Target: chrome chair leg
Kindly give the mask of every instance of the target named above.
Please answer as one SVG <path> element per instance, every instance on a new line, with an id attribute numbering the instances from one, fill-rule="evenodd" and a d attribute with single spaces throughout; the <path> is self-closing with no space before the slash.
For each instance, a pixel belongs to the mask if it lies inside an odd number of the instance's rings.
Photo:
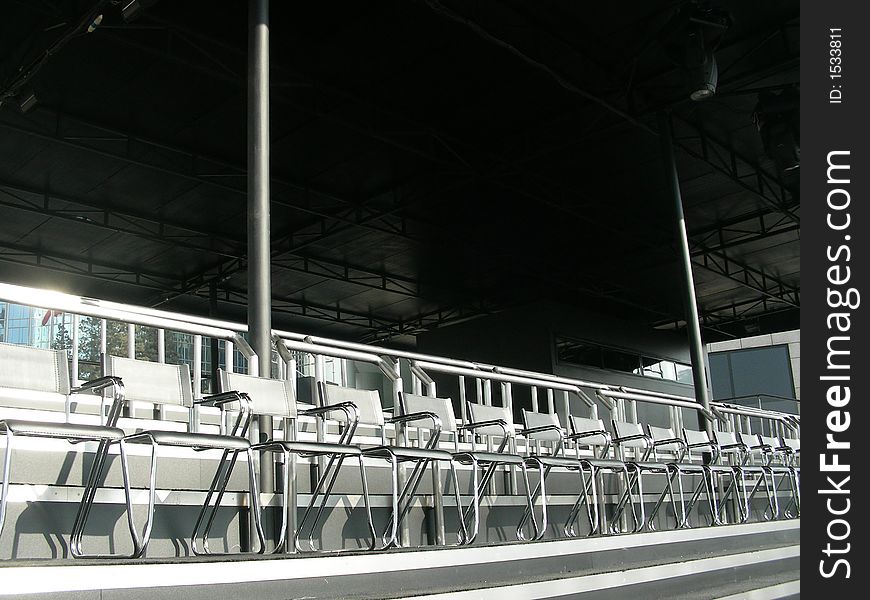
<path id="1" fill-rule="evenodd" d="M 367 522 L 371 538 L 368 550 L 375 550 L 377 543 L 377 533 L 373 522 L 367 477 L 364 464 L 364 458 L 361 453 L 358 457 L 364 507 L 366 512 Z"/>
<path id="2" fill-rule="evenodd" d="M 11 457 L 13 441 L 13 432 L 8 428 L 5 433 L 6 445 L 4 453 L 2 477 L 3 475 L 2 488 L 0 492 L 0 533 L 2 533 L 5 521 L 7 509 L 9 486 L 9 481 L 11 474 Z"/>
<path id="3" fill-rule="evenodd" d="M 470 529 L 470 533 L 466 536 L 465 545 L 470 545 L 475 541 L 479 533 L 480 515 L 480 491 L 481 483 L 479 479 L 478 468 L 478 463 L 475 458 L 470 457 L 472 477 L 471 485 L 472 489 L 472 503 L 464 512 L 462 518 L 468 532 L 467 523 L 469 515 L 473 515 L 473 525 Z"/>
<path id="4" fill-rule="evenodd" d="M 458 475 L 455 467 L 455 463 L 451 458 L 450 465 L 451 476 L 453 484 L 455 501 L 456 505 L 459 529 L 458 534 L 458 541 L 456 546 L 461 546 L 465 544 L 468 537 L 468 533 L 465 524 L 463 513 Z"/>
<path id="5" fill-rule="evenodd" d="M 517 526 L 517 538 L 524 541 L 530 539 L 534 540 L 539 539 L 544 536 L 546 524 L 539 530 L 539 525 L 534 512 L 534 504 L 528 475 L 528 471 L 524 461 L 520 463 L 520 468 L 522 473 L 525 489 L 525 493 L 527 501 L 527 509 L 531 517 L 532 528 L 534 533 L 532 538 L 526 538 L 521 526 Z M 546 519 L 546 500 L 544 500 L 544 519 Z M 542 481 L 541 492 L 545 492 Z"/>
<path id="6" fill-rule="evenodd" d="M 544 467 L 543 463 L 532 456 L 529 460 L 537 464 L 537 468 L 539 475 L 539 481 L 532 494 L 533 501 L 540 496 L 541 500 L 542 513 L 541 522 L 541 529 L 536 531 L 533 539 L 538 540 L 542 539 L 545 535 L 548 522 L 546 493 L 545 480 L 552 467 Z M 518 526 L 518 537 L 525 525 L 529 520 L 532 511 L 527 507 L 524 512 Z"/>
<path id="7" fill-rule="evenodd" d="M 314 536 L 316 532 L 316 528 L 322 516 L 333 488 L 335 482 L 338 476 L 345 457 L 344 455 L 332 455 L 323 474 L 320 476 L 312 493 L 312 497 L 306 509 L 300 522 L 295 541 L 297 549 L 301 551 L 316 551 L 314 544 Z M 301 536 L 304 530 L 306 522 L 317 499 L 322 494 L 322 499 L 309 530 L 308 545 L 307 549 L 303 548 L 300 543 Z M 328 477 L 328 484 L 323 488 Z"/>
<path id="8" fill-rule="evenodd" d="M 118 439 L 128 527 L 134 547 L 134 553 L 130 555 L 102 554 L 85 554 L 82 549 L 84 531 L 93 503 L 111 443 L 107 441 L 101 441 L 94 458 L 72 528 L 70 540 L 70 553 L 75 558 L 129 558 L 134 556 L 140 546 L 140 542 L 133 518 L 132 494 L 129 479 L 129 467 L 125 441 Z"/>
<path id="9" fill-rule="evenodd" d="M 234 453 L 229 465 L 227 461 L 230 451 L 224 450 L 203 504 L 198 515 L 191 537 L 191 549 L 194 555 L 206 555 L 211 554 L 208 543 L 210 531 L 215 519 L 235 464 L 238 454 Z M 206 512 L 208 515 L 205 529 L 202 535 L 202 552 L 198 547 L 197 541 L 200 527 L 205 519 Z M 211 505 L 211 499 L 217 492 L 217 497 L 213 507 Z"/>

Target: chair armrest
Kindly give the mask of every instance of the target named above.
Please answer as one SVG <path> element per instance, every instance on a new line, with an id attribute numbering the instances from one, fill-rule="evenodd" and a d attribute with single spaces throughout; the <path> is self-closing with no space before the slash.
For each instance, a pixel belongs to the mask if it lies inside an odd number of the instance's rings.
<path id="1" fill-rule="evenodd" d="M 400 424 L 425 420 L 431 420 L 433 424 L 432 432 L 426 446 L 429 449 L 435 448 L 439 440 L 442 429 L 442 422 L 439 416 L 433 412 L 423 411 L 422 412 L 412 413 L 390 417 L 387 421 L 389 423 Z"/>
<path id="2" fill-rule="evenodd" d="M 493 419 L 495 420 L 490 420 L 466 424 L 459 427 L 460 430 L 467 430 L 472 431 L 478 428 L 497 425 L 501 427 L 505 437 L 510 437 L 510 435 L 507 422 L 503 419 Z"/>
<path id="3" fill-rule="evenodd" d="M 234 402 L 238 402 L 250 408 L 251 403 L 250 398 L 247 394 L 237 391 L 230 391 L 208 396 L 194 400 L 194 405 L 221 407 L 226 404 Z"/>
<path id="4" fill-rule="evenodd" d="M 325 419 L 328 413 L 340 411 L 344 413 L 349 422 L 358 422 L 358 409 L 355 403 L 349 402 L 342 402 L 331 405 L 316 407 L 299 412 L 300 415 L 313 416 Z"/>
<path id="5" fill-rule="evenodd" d="M 523 429 L 521 429 L 518 433 L 525 435 L 544 432 L 547 431 L 556 431 L 562 434 L 562 437 L 565 437 L 565 433 L 563 428 L 557 425 L 546 425 Z"/>
<path id="6" fill-rule="evenodd" d="M 612 442 L 612 435 L 609 431 L 605 430 L 591 430 L 577 433 L 573 433 L 567 436 L 568 439 L 576 441 L 588 437 L 603 436 L 608 443 Z"/>
<path id="7" fill-rule="evenodd" d="M 111 387 L 118 387 L 123 394 L 123 383 L 121 377 L 111 376 L 104 376 L 97 379 L 86 382 L 79 386 L 71 389 L 70 394 L 88 393 L 95 394 Z"/>
<path id="8" fill-rule="evenodd" d="M 92 394 L 101 396 L 100 418 L 102 423 L 105 416 L 105 425 L 115 427 L 120 416 L 125 400 L 125 390 L 123 382 L 120 377 L 112 376 L 104 376 L 97 379 L 86 382 L 80 386 L 74 388 L 70 390 L 70 395 L 77 394 Z M 105 398 L 101 393 L 108 388 L 113 390 L 113 399 L 107 415 L 102 414 L 104 413 Z M 67 421 L 70 417 L 71 405 L 69 396 L 67 396 L 65 410 Z"/>
<path id="9" fill-rule="evenodd" d="M 645 434 L 634 434 L 626 436 L 613 438 L 613 442 L 617 444 L 624 442 L 638 440 L 646 440 L 646 447 L 651 447 L 653 443 L 651 438 Z"/>
<path id="10" fill-rule="evenodd" d="M 387 423 L 395 423 L 395 424 L 426 420 L 431 420 L 435 430 L 440 431 L 442 427 L 442 423 L 440 418 L 436 413 L 425 411 L 423 412 L 411 413 L 403 415 L 394 416 L 387 419 Z"/>
<path id="11" fill-rule="evenodd" d="M 673 443 L 678 444 L 682 448 L 684 452 L 688 450 L 688 447 L 685 441 L 681 438 L 670 438 L 657 441 L 653 441 L 653 447 L 655 448 L 659 446 Z"/>

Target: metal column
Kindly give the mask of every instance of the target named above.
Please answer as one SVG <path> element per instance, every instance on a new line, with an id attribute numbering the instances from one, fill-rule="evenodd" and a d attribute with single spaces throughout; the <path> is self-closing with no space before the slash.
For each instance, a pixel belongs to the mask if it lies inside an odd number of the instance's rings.
<path id="1" fill-rule="evenodd" d="M 247 167 L 248 200 L 247 221 L 248 247 L 248 322 L 251 345 L 259 359 L 259 375 L 267 377 L 271 376 L 271 299 L 270 260 L 270 156 L 269 91 L 269 0 L 249 0 L 248 95 L 248 144 Z M 274 463 L 269 452 L 261 455 L 260 482 L 262 492 L 274 492 Z M 259 417 L 259 440 L 270 438 L 273 430 L 271 417 Z"/>
<path id="2" fill-rule="evenodd" d="M 684 302 L 693 375 L 695 397 L 708 412 L 710 408 L 710 399 L 708 390 L 705 363 L 705 352 L 701 337 L 691 258 L 680 188 L 672 141 L 671 124 L 668 114 L 659 113 L 659 128 L 662 145 L 662 149 L 668 183 L 673 199 L 683 281 Z M 710 433 L 713 425 L 698 411 L 699 426 Z"/>

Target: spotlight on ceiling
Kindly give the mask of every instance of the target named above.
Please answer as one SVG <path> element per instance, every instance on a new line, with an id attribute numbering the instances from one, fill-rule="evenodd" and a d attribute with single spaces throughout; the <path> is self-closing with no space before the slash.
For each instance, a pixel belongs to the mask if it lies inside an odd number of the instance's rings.
<path id="1" fill-rule="evenodd" d="M 714 7 L 709 0 L 695 0 L 681 5 L 658 35 L 660 41 L 666 54 L 674 64 L 683 70 L 689 98 L 694 101 L 707 100 L 716 94 L 718 82 L 718 68 L 715 52 L 731 23 L 730 15 L 724 10 Z"/>
<path id="2" fill-rule="evenodd" d="M 715 95 L 718 82 L 718 68 L 715 55 L 712 47 L 706 43 L 704 30 L 700 25 L 689 30 L 687 48 L 685 58 L 685 64 L 688 74 L 689 96 L 692 101 L 700 101 L 708 99 Z"/>
<path id="3" fill-rule="evenodd" d="M 126 23 L 133 22 L 141 16 L 143 9 L 143 7 L 139 0 L 124 0 L 121 5 L 121 13 L 122 17 Z"/>
<path id="4" fill-rule="evenodd" d="M 29 112 L 37 105 L 38 101 L 35 93 L 32 88 L 25 88 L 16 95 L 16 101 L 19 109 L 22 114 L 25 114 Z"/>

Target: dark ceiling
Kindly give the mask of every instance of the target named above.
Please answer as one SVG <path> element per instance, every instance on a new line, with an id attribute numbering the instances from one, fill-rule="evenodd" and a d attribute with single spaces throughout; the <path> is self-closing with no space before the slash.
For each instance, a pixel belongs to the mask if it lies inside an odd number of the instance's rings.
<path id="1" fill-rule="evenodd" d="M 741 1 L 714 3 L 729 13 L 731 24 L 717 45 L 718 95 L 701 103 L 688 100 L 685 73 L 667 50 L 671 19 L 688 2 L 629 2 L 397 0 L 373 2 L 272 2 L 271 35 L 272 220 L 274 325 L 356 339 L 410 341 L 417 332 L 544 299 L 615 314 L 664 329 L 683 325 L 673 212 L 658 134 L 661 111 L 671 115 L 700 308 L 708 340 L 799 326 L 799 200 L 767 154 L 751 117 L 760 91 L 798 85 L 798 1 Z M 246 299 L 246 2 L 149 1 L 138 20 L 125 24 L 115 2 L 0 1 L 0 89 L 6 97 L 0 112 L 0 281 L 42 285 L 83 294 L 208 314 L 210 307 L 224 317 L 242 318 Z M 79 29 L 87 15 L 101 13 L 104 21 L 90 34 Z M 23 114 L 17 105 L 30 88 L 38 104 Z M 23 86 L 30 65 L 41 64 Z"/>

